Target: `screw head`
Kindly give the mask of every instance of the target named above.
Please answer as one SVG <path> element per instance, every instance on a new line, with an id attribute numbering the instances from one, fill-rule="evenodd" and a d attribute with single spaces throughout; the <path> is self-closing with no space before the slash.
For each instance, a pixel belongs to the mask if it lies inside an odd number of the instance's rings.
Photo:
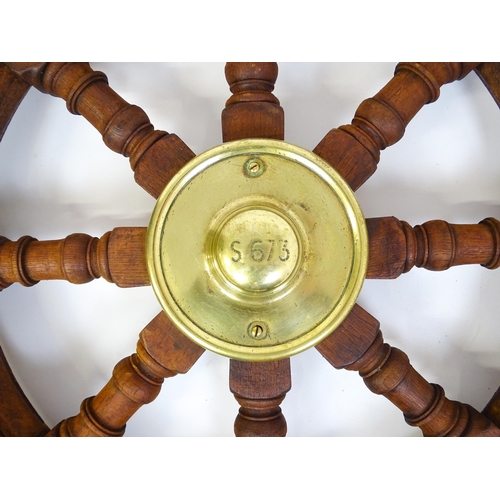
<path id="1" fill-rule="evenodd" d="M 248 330 L 249 335 L 253 338 L 257 340 L 264 339 L 267 335 L 267 330 L 264 324 L 260 322 L 254 322 L 249 325 Z"/>
<path id="2" fill-rule="evenodd" d="M 247 160 L 244 166 L 244 169 L 247 175 L 254 178 L 260 176 L 264 173 L 265 169 L 265 165 L 263 161 L 259 158 L 252 158 Z"/>

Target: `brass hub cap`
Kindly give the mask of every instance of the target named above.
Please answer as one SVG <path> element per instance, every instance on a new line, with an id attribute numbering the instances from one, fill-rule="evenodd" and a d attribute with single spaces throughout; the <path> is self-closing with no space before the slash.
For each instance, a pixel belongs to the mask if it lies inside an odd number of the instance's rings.
<path id="1" fill-rule="evenodd" d="M 324 161 L 312 153 L 281 141 L 254 139 L 227 143 L 206 152 L 189 162 L 172 180 L 159 198 L 148 229 L 148 267 L 153 288 L 164 310 L 181 331 L 203 347 L 232 358 L 251 361 L 263 361 L 287 357 L 309 348 L 323 339 L 339 325 L 354 305 L 366 273 L 368 244 L 364 218 L 351 190 L 339 175 Z"/>

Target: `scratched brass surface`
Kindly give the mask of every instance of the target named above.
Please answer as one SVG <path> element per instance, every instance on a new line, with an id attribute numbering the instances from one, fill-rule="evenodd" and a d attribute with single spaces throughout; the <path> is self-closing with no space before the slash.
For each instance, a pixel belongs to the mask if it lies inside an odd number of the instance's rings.
<path id="1" fill-rule="evenodd" d="M 227 143 L 201 154 L 186 165 L 172 180 L 158 199 L 148 230 L 148 267 L 154 290 L 163 308 L 180 330 L 203 347 L 232 358 L 251 361 L 263 361 L 291 356 L 316 344 L 336 328 L 352 308 L 361 288 L 366 272 L 368 245 L 364 218 L 351 190 L 329 165 L 312 153 L 281 141 L 253 139 Z"/>

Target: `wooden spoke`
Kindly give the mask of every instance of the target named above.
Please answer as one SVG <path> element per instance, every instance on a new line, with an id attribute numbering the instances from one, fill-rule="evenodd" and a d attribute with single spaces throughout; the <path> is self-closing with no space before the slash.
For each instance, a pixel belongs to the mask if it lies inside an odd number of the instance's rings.
<path id="1" fill-rule="evenodd" d="M 438 385 L 428 383 L 411 365 L 405 353 L 384 343 L 378 321 L 357 304 L 350 314 L 337 330 L 317 346 L 318 351 L 337 369 L 357 370 L 367 386 L 372 392 L 383 395 L 399 408 L 404 414 L 406 422 L 410 425 L 419 427 L 425 436 L 500 436 L 500 429 L 471 406 L 447 399 L 442 388 Z"/>
<path id="2" fill-rule="evenodd" d="M 226 103 L 226 107 L 222 113 L 222 133 L 224 142 L 248 138 L 265 138 L 282 140 L 284 136 L 284 113 L 277 99 L 272 93 L 278 74 L 278 67 L 276 63 L 227 63 L 225 70 L 226 79 L 233 94 Z"/>
<path id="3" fill-rule="evenodd" d="M 188 371 L 203 353 L 204 349 L 200 347 L 178 331 L 162 311 L 141 331 L 136 353 L 122 360 L 116 365 L 111 379 L 98 394 L 83 401 L 79 414 L 64 420 L 48 433 L 49 436 L 81 436 L 104 436 L 116 437 L 124 435 L 126 423 L 142 405 L 150 403 L 158 396 L 164 379 Z"/>
<path id="4" fill-rule="evenodd" d="M 150 285 L 146 262 L 146 228 L 134 227 L 122 227 L 108 232 L 100 238 L 77 233 L 60 240 L 39 241 L 29 236 L 25 236 L 14 242 L 0 236 L 0 291 L 16 282 L 26 286 L 33 286 L 41 280 L 66 280 L 75 284 L 87 283 L 101 276 L 120 287 L 132 287 Z"/>
<path id="5" fill-rule="evenodd" d="M 346 125 L 330 131 L 321 141 L 313 151 L 331 164 L 344 178 L 355 191 L 375 172 L 380 158 L 380 151 L 401 139 L 409 122 L 425 104 L 435 101 L 439 96 L 441 86 L 465 77 L 478 63 L 399 63 L 395 70 L 395 76 L 372 98 L 367 99 L 360 104 L 350 125 Z"/>
<path id="6" fill-rule="evenodd" d="M 40 436 L 46 434 L 49 429 L 45 424 L 26 397 L 24 393 L 18 384 L 12 372 L 1 348 L 0 350 L 0 435 L 11 437 L 14 436 Z"/>
<path id="7" fill-rule="evenodd" d="M 30 88 L 30 84 L 26 82 L 13 73 L 8 66 L 3 63 L 0 63 L 0 142 L 15 112 Z"/>
<path id="8" fill-rule="evenodd" d="M 112 150 L 130 158 L 130 162 L 137 183 L 153 196 L 157 198 L 173 175 L 186 163 L 195 156 L 185 143 L 174 134 L 155 130 L 145 112 L 139 107 L 128 103 L 110 88 L 105 73 L 93 71 L 88 63 L 8 63 L 10 68 L 27 82 L 39 90 L 64 99 L 70 112 L 74 114 L 81 114 L 102 134 L 105 144 Z"/>
<path id="9" fill-rule="evenodd" d="M 287 430 L 286 421 L 279 406 L 284 399 L 291 386 L 290 359 L 283 359 L 277 361 L 254 363 L 232 360 L 230 362 L 230 389 L 241 406 L 234 425 L 234 432 L 237 437 L 285 437 Z"/>
<path id="10" fill-rule="evenodd" d="M 500 265 L 500 222 L 493 218 L 487 218 L 477 224 L 453 224 L 440 220 L 430 221 L 412 228 L 407 222 L 398 220 L 394 217 L 366 219 L 369 237 L 369 258 L 367 278 L 387 279 L 396 278 L 416 266 L 435 271 L 446 270 L 453 266 L 469 264 L 479 264 L 489 269 L 497 269 Z"/>

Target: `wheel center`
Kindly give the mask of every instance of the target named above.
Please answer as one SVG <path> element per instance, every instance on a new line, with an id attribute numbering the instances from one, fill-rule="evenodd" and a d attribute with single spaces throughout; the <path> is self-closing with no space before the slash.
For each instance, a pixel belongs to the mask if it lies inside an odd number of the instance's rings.
<path id="1" fill-rule="evenodd" d="M 173 179 L 159 198 L 148 229 L 148 269 L 154 290 L 164 310 L 178 328 L 194 341 L 206 348 L 235 359 L 261 361 L 288 357 L 318 343 L 336 328 L 351 310 L 360 291 L 367 267 L 367 238 L 363 215 L 349 187 L 327 163 L 312 153 L 281 141 L 257 139 L 230 142 L 208 151 L 189 162 Z"/>
<path id="2" fill-rule="evenodd" d="M 299 242 L 290 222 L 271 210 L 260 208 L 254 208 L 239 212 L 224 222 L 219 233 L 216 238 L 215 247 L 216 262 L 224 278 L 233 285 L 241 290 L 261 292 L 270 291 L 287 281 L 294 273 L 299 257 L 300 247 Z"/>

